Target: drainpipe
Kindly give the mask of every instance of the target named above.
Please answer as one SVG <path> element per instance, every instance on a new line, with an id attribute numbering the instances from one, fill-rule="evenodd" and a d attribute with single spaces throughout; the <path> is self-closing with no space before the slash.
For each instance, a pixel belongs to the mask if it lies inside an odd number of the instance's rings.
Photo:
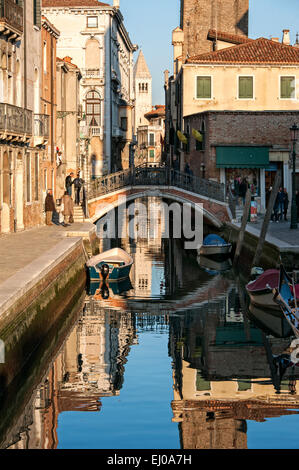
<path id="1" fill-rule="evenodd" d="M 51 73 L 51 162 L 53 166 L 54 160 L 54 69 L 53 65 L 54 59 L 54 52 L 53 37 L 51 34 L 51 65 L 50 69 Z M 53 187 L 53 191 L 54 193 L 54 189 Z"/>
<path id="2" fill-rule="evenodd" d="M 110 38 L 109 36 L 110 42 L 110 72 L 109 77 L 110 75 L 110 161 L 108 167 L 108 173 L 111 173 L 112 169 L 112 153 L 113 145 L 112 147 L 113 137 L 112 139 L 113 131 L 113 119 L 112 115 L 113 111 L 113 102 L 112 81 L 112 29 L 113 17 L 111 14 L 110 19 Z"/>

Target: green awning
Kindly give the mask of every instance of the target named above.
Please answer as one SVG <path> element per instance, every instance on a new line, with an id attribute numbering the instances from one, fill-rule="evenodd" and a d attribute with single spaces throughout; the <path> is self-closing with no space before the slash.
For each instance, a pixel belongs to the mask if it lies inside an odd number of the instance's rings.
<path id="1" fill-rule="evenodd" d="M 217 168 L 266 168 L 269 164 L 269 147 L 252 147 L 224 146 L 216 147 L 216 164 Z"/>

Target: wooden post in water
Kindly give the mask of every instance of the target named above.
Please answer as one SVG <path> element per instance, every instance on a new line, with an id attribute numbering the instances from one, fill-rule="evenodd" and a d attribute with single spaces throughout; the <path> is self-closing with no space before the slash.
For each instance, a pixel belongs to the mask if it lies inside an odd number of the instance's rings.
<path id="1" fill-rule="evenodd" d="M 275 179 L 273 187 L 264 219 L 259 239 L 254 258 L 252 264 L 252 268 L 258 265 L 260 261 L 267 232 L 273 209 L 278 192 L 279 188 L 281 184 L 281 170 L 278 170 Z"/>
<path id="2" fill-rule="evenodd" d="M 252 194 L 249 188 L 247 190 L 244 208 L 243 213 L 242 221 L 238 239 L 238 241 L 234 258 L 234 265 L 235 267 L 238 263 L 244 239 L 246 227 L 248 219 L 251 203 L 251 198 Z"/>

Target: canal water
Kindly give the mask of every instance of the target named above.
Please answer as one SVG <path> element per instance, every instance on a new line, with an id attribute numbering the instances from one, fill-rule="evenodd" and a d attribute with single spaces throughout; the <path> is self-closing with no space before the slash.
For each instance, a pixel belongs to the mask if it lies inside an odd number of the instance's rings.
<path id="1" fill-rule="evenodd" d="M 5 418 L 8 412 L 11 417 L 0 437 L 1 448 L 20 449 L 87 449 L 219 449 L 298 448 L 299 398 L 296 388 L 299 368 L 292 366 L 280 373 L 278 365 L 282 354 L 289 354 L 293 339 L 288 327 L 279 315 L 249 307 L 240 277 L 230 269 L 230 262 L 218 263 L 198 256 L 194 251 L 185 251 L 182 240 L 163 238 L 163 220 L 157 212 L 158 230 L 152 239 L 139 238 L 134 240 L 124 233 L 124 238 L 100 240 L 102 250 L 118 245 L 133 255 L 134 261 L 129 281 L 117 286 L 109 286 L 109 298 L 103 298 L 103 290 L 93 285 L 87 286 L 84 300 L 65 331 L 57 336 L 51 360 L 44 365 L 44 376 L 33 388 L 14 404 L 11 396 L 8 409 L 1 401 L 0 415 Z M 19 378 L 18 390 L 26 387 L 26 383 L 34 383 L 35 368 L 33 367 Z M 148 220 L 143 220 L 144 226 L 148 226 Z M 45 354 L 41 352 L 40 364 Z"/>

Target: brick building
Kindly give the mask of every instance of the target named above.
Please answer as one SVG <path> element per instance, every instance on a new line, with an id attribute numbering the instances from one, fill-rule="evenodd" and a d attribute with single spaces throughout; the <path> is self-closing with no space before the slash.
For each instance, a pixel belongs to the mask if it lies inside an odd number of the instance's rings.
<path id="1" fill-rule="evenodd" d="M 56 46 L 59 35 L 59 31 L 44 17 L 42 17 L 42 81 L 41 114 L 35 116 L 34 124 L 36 128 L 37 134 L 36 142 L 40 145 L 45 146 L 45 152 L 42 160 L 40 164 L 41 182 L 41 188 L 43 200 L 44 201 L 47 193 L 47 189 L 52 189 L 54 198 L 56 198 L 56 142 L 57 134 L 56 130 L 57 116 L 56 78 Z"/>
<path id="2" fill-rule="evenodd" d="M 183 59 L 198 54 L 213 50 L 213 43 L 207 37 L 208 30 L 212 28 L 217 31 L 224 31 L 228 33 L 248 36 L 248 22 L 249 0 L 181 0 L 180 27 L 184 34 L 183 47 Z"/>
<path id="3" fill-rule="evenodd" d="M 31 0 L 24 2 L 13 0 L 3 0 L 1 4 L 0 17 L 0 53 L 1 57 L 0 72 L 0 232 L 5 233 L 21 230 L 43 224 L 43 201 L 41 187 L 40 163 L 45 159 L 44 139 L 44 129 L 38 124 L 43 120 L 42 115 L 44 111 L 41 106 L 42 86 L 41 14 L 40 2 Z"/>

